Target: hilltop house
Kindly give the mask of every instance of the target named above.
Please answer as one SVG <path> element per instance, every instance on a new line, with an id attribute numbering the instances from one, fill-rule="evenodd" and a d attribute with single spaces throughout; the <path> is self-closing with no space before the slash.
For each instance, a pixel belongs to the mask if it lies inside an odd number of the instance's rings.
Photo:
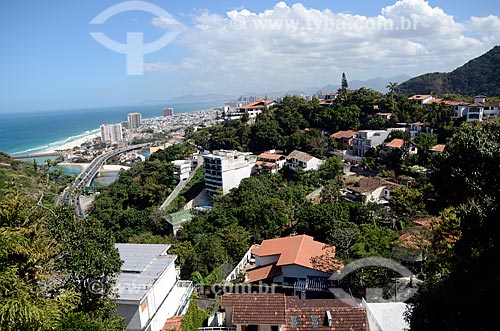
<path id="1" fill-rule="evenodd" d="M 253 248 L 251 252 L 255 260 L 255 268 L 246 271 L 245 277 L 247 282 L 257 282 L 261 281 L 271 283 L 296 286 L 298 282 L 308 283 L 320 279 L 326 281 L 330 277 L 332 273 L 342 267 L 342 263 L 335 259 L 335 247 L 316 241 L 311 236 L 303 235 L 264 240 L 259 246 Z"/>
<path id="2" fill-rule="evenodd" d="M 161 330 L 166 320 L 173 316 L 183 315 L 187 309 L 189 298 L 193 290 L 193 285 L 191 281 L 178 280 L 175 268 L 175 261 L 178 256 L 166 254 L 171 245 L 165 244 L 115 244 L 123 261 L 122 269 L 114 286 L 118 296 L 116 300 L 118 305 L 117 314 L 123 316 L 125 320 L 126 330 Z"/>
<path id="3" fill-rule="evenodd" d="M 351 150 L 353 145 L 353 139 L 356 135 L 358 131 L 352 130 L 348 130 L 346 131 L 339 131 L 335 133 L 333 133 L 330 137 L 336 140 L 337 144 L 337 147 L 342 150 Z"/>
<path id="4" fill-rule="evenodd" d="M 365 309 L 353 303 L 351 305 L 342 300 L 336 299 L 309 299 L 301 300 L 296 297 L 282 294 L 250 294 L 228 293 L 221 297 L 221 306 L 225 311 L 225 330 L 246 331 L 286 331 L 290 330 L 303 331 L 313 330 L 322 331 L 368 331 L 368 323 Z"/>
<path id="5" fill-rule="evenodd" d="M 345 189 L 346 194 L 345 198 L 352 201 L 357 201 L 361 202 L 365 204 L 372 202 L 380 204 L 385 204 L 389 203 L 391 192 L 402 185 L 394 183 L 383 179 L 379 177 L 363 177 L 363 178 L 351 185 L 347 185 Z"/>
<path id="6" fill-rule="evenodd" d="M 306 171 L 313 170 L 317 170 L 323 161 L 314 157 L 307 153 L 295 150 L 289 154 L 286 158 L 286 164 L 291 170 L 295 170 L 300 167 L 302 170 Z"/>
<path id="7" fill-rule="evenodd" d="M 371 148 L 374 148 L 380 145 L 386 140 L 389 135 L 390 131 L 386 130 L 360 130 L 353 139 L 353 149 L 352 151 L 354 156 L 364 157 L 365 153 Z"/>
<path id="8" fill-rule="evenodd" d="M 281 169 L 282 169 L 286 161 L 286 157 L 281 154 L 276 153 L 272 150 L 267 152 L 262 153 L 257 156 L 256 167 L 256 172 L 259 174 L 277 173 Z"/>

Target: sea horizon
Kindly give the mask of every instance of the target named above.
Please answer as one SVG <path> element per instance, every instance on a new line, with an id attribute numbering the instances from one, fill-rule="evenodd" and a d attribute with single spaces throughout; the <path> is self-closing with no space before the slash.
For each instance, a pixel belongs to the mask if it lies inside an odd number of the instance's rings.
<path id="1" fill-rule="evenodd" d="M 119 123 L 127 121 L 127 114 L 133 112 L 140 112 L 144 119 L 162 116 L 164 108 L 174 108 L 174 114 L 188 113 L 223 106 L 223 102 L 201 102 L 170 104 L 156 104 L 102 107 L 78 109 L 65 109 L 42 111 L 16 112 L 1 112 L 0 131 L 0 152 L 4 152 L 14 156 L 17 155 L 39 153 L 76 140 L 88 135 L 98 133 L 101 124 Z"/>

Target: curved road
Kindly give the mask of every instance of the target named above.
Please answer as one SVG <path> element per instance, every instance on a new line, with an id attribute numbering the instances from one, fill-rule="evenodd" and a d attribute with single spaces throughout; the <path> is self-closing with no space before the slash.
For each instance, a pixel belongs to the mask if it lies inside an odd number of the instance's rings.
<path id="1" fill-rule="evenodd" d="M 122 148 L 108 152 L 97 157 L 90 163 L 89 167 L 82 172 L 78 176 L 72 184 L 64 189 L 57 202 L 57 205 L 66 204 L 70 206 L 74 206 L 76 214 L 81 217 L 85 217 L 85 213 L 80 204 L 80 195 L 83 194 L 84 188 L 89 186 L 94 178 L 98 173 L 103 165 L 107 162 L 108 159 L 119 154 L 148 146 L 150 144 L 141 144 Z"/>

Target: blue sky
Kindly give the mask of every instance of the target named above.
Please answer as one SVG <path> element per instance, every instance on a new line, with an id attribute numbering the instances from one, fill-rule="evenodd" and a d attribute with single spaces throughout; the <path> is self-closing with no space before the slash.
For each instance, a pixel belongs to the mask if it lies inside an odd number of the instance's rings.
<path id="1" fill-rule="evenodd" d="M 157 51 L 144 55 L 144 75 L 126 75 L 126 56 L 105 48 L 88 34 L 99 30 L 118 42 L 125 42 L 127 32 L 144 32 L 145 43 L 152 41 L 173 30 L 171 25 L 164 25 L 152 14 L 140 11 L 124 12 L 113 17 L 101 25 L 89 25 L 90 21 L 103 10 L 122 1 L 100 0 L 73 1 L 65 0 L 7 0 L 0 3 L 0 39 L 2 46 L 0 57 L 0 112 L 91 107 L 139 103 L 148 100 L 164 100 L 178 95 L 216 93 L 237 95 L 248 91 L 261 92 L 281 91 L 338 83 L 341 72 L 346 72 L 349 79 L 366 79 L 374 77 L 390 77 L 400 74 L 415 75 L 430 71 L 448 71 L 500 44 L 500 4 L 492 0 L 463 1 L 425 0 L 397 0 L 301 1 L 281 3 L 274 1 L 179 1 L 154 0 L 147 1 L 162 8 L 181 24 L 176 27 L 180 34 L 174 41 Z M 415 25 L 403 30 L 403 21 Z"/>

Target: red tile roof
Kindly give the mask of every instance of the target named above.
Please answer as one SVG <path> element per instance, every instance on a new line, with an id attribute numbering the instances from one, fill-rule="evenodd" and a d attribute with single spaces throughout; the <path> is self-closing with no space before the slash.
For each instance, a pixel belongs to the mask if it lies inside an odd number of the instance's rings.
<path id="1" fill-rule="evenodd" d="M 352 130 L 348 130 L 346 131 L 339 131 L 335 133 L 334 133 L 329 137 L 336 139 L 349 138 L 353 138 L 358 132 L 359 131 Z"/>
<path id="2" fill-rule="evenodd" d="M 287 237 L 264 240 L 259 247 L 253 249 L 252 254 L 259 256 L 266 256 L 279 255 L 276 265 L 279 266 L 294 264 L 300 265 L 309 268 L 327 272 L 324 267 L 320 269 L 315 261 L 324 256 L 329 255 L 334 257 L 335 253 L 335 247 L 320 242 L 314 241 L 313 237 L 305 235 L 299 235 Z"/>
<path id="3" fill-rule="evenodd" d="M 259 98 L 261 99 L 258 99 L 254 102 L 250 103 L 247 105 L 240 107 L 240 109 L 259 109 L 266 108 L 275 101 L 274 100 Z"/>
<path id="4" fill-rule="evenodd" d="M 372 192 L 380 187 L 385 187 L 389 190 L 391 190 L 401 186 L 402 185 L 391 182 L 385 180 L 379 177 L 364 177 L 354 184 L 346 186 L 346 188 L 355 192 L 360 193 L 368 193 Z"/>
<path id="5" fill-rule="evenodd" d="M 284 155 L 280 154 L 268 153 L 264 152 L 264 153 L 259 154 L 257 158 L 258 159 L 275 160 L 275 161 L 279 160 L 279 159 L 284 157 Z"/>
<path id="6" fill-rule="evenodd" d="M 383 144 L 386 146 L 392 148 L 399 148 L 399 149 L 403 147 L 404 145 L 404 140 L 402 139 L 396 138 L 391 141 L 387 143 Z"/>
<path id="7" fill-rule="evenodd" d="M 446 146 L 445 144 L 440 144 L 436 145 L 431 148 L 430 147 L 430 151 L 436 152 L 440 153 L 443 152 Z"/>
<path id="8" fill-rule="evenodd" d="M 162 329 L 162 331 L 177 330 L 181 330 L 182 325 L 182 321 L 184 317 L 185 316 L 175 316 L 168 319 L 167 320 L 164 325 Z"/>
<path id="9" fill-rule="evenodd" d="M 222 296 L 221 301 L 221 307 L 232 307 L 232 323 L 238 325 L 248 325 L 246 324 L 260 325 L 264 324 L 269 325 L 281 325 L 285 324 L 285 307 L 286 307 L 284 294 L 249 294 L 227 293 Z"/>
<path id="10" fill-rule="evenodd" d="M 253 269 L 247 270 L 246 275 L 247 273 L 248 281 L 249 283 L 256 282 L 267 279 L 272 278 L 273 278 L 282 274 L 281 267 L 272 264 L 261 267 L 258 267 Z"/>
<path id="11" fill-rule="evenodd" d="M 283 294 L 240 294 L 233 293 L 223 295 L 221 301 L 221 307 L 232 307 L 232 323 L 236 325 L 279 325 L 283 326 L 283 331 L 349 331 L 353 330 L 360 331 L 367 331 L 368 329 L 366 310 L 357 306 L 354 301 L 350 305 L 343 300 L 333 299 L 312 299 L 300 300 L 294 296 L 285 297 Z M 330 326 L 327 316 L 328 311 L 331 317 Z M 296 325 L 292 325 L 292 318 L 297 323 Z M 315 321 L 318 325 L 314 325 Z"/>

